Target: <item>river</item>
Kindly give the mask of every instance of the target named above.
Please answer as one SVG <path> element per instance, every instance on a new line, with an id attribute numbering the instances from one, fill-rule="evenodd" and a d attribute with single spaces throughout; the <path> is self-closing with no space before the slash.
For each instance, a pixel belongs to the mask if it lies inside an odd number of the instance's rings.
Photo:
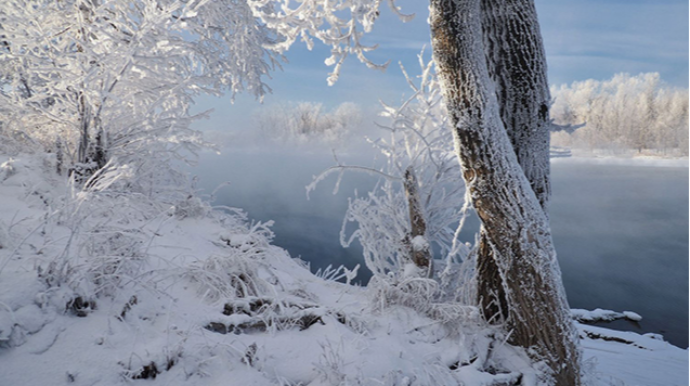
<path id="1" fill-rule="evenodd" d="M 688 346 L 688 166 L 655 166 L 653 162 L 597 161 L 573 159 L 557 159 L 552 166 L 553 195 L 550 207 L 551 226 L 566 289 L 571 307 L 589 309 L 600 308 L 618 311 L 635 311 L 644 319 L 638 324 L 620 321 L 607 325 L 616 329 L 660 333 L 670 342 L 683 348 Z M 331 157 L 319 155 L 237 152 L 220 157 L 203 156 L 197 172 L 201 180 L 200 186 L 209 191 L 225 180 L 231 183 L 216 194 L 216 204 L 244 208 L 252 219 L 274 220 L 275 244 L 286 248 L 292 256 L 308 261 L 314 271 L 330 264 L 352 266 L 362 262 L 361 247 L 356 245 L 344 250 L 339 243 L 339 232 L 349 196 L 357 189 L 361 193 L 369 189 L 374 182 L 371 176 L 351 173 L 345 176 L 337 194 L 332 194 L 335 179 L 325 180 L 307 201 L 304 188 L 314 175 L 334 163 Z M 472 241 L 478 222 L 473 218 L 460 236 L 465 241 Z M 365 285 L 371 274 L 365 268 L 357 278 Z"/>

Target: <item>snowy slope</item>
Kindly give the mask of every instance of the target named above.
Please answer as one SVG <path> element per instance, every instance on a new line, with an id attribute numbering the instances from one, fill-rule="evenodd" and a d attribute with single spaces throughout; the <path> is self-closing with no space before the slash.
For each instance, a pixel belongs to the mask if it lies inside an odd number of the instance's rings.
<path id="1" fill-rule="evenodd" d="M 172 385 L 443 385 L 538 384 L 542 376 L 539 365 L 532 365 L 523 351 L 502 343 L 501 333 L 482 325 L 475 308 L 433 303 L 419 291 L 425 281 L 406 283 L 415 292 L 375 282 L 365 289 L 314 276 L 287 252 L 270 244 L 270 224 L 250 223 L 239 213 L 221 215 L 191 201 L 170 208 L 160 207 L 138 197 L 98 196 L 85 198 L 75 194 L 53 173 L 51 160 L 38 155 L 15 159 L 0 158 L 0 316 L 0 386 L 157 384 Z M 688 352 L 655 338 L 579 325 L 587 362 L 587 376 L 595 385 L 687 385 Z"/>
<path id="2" fill-rule="evenodd" d="M 582 344 L 585 360 L 594 366 L 593 375 L 604 384 L 638 386 L 653 385 L 688 385 L 688 352 L 663 341 L 660 336 L 652 334 L 641 335 L 631 332 L 620 332 L 593 326 L 578 325 L 580 333 L 583 338 Z"/>

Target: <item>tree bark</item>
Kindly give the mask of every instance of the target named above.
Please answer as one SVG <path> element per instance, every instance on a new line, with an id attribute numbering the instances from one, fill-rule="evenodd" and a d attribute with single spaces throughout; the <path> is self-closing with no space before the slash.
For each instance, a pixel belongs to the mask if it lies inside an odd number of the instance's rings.
<path id="1" fill-rule="evenodd" d="M 487 256 L 492 256 L 504 295 L 508 327 L 511 331 L 510 342 L 526 348 L 537 359 L 543 359 L 551 367 L 554 385 L 580 385 L 578 338 L 571 320 L 551 237 L 548 220 L 539 198 L 522 168 L 504 124 L 495 85 L 487 63 L 485 45 L 482 29 L 483 15 L 481 0 L 431 0 L 430 15 L 433 51 L 442 90 L 454 129 L 455 144 L 472 201 L 482 222 L 486 239 Z M 540 58 L 525 56 L 521 59 L 530 62 Z M 524 23 L 536 23 L 536 18 L 528 18 Z"/>
<path id="2" fill-rule="evenodd" d="M 541 205 L 546 211 L 550 194 L 550 162 L 549 158 L 550 136 L 550 121 L 549 114 L 550 94 L 548 86 L 545 55 L 535 7 L 532 0 L 505 0 L 498 2 L 491 0 L 481 0 L 483 44 L 490 78 L 493 80 L 501 118 L 520 165 Z"/>
<path id="3" fill-rule="evenodd" d="M 80 92 L 77 97 L 77 104 L 79 116 L 79 122 L 80 126 L 79 129 L 80 139 L 78 145 L 78 150 L 77 163 L 84 164 L 87 162 L 88 149 L 89 145 L 89 130 L 91 118 L 91 113 L 90 106 L 86 100 L 85 102 L 85 96 Z"/>
<path id="4" fill-rule="evenodd" d="M 426 222 L 423 214 L 416 175 L 412 166 L 405 170 L 404 186 L 406 198 L 407 198 L 411 229 L 404 242 L 408 246 L 410 258 L 417 267 L 426 271 L 426 276 L 430 278 L 433 274 L 433 261 L 429 245 L 426 238 Z M 419 238 L 422 238 L 423 243 L 419 243 Z"/>
<path id="5" fill-rule="evenodd" d="M 548 112 L 550 99 L 546 70 L 545 56 L 534 5 L 530 0 L 507 0 L 499 2 L 491 0 L 480 0 L 483 44 L 489 75 L 494 84 L 501 120 L 510 140 L 520 165 L 547 216 L 550 193 L 549 129 L 550 121 Z M 477 290 L 478 300 L 486 320 L 500 322 L 507 316 L 504 293 L 499 273 L 486 232 L 483 228 L 480 232 Z"/>

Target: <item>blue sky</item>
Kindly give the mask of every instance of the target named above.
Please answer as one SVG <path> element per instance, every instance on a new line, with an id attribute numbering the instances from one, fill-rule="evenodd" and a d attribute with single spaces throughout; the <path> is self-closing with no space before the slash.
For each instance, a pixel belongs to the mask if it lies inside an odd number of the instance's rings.
<path id="1" fill-rule="evenodd" d="M 576 80 L 610 78 L 614 73 L 625 72 L 636 74 L 643 72 L 659 72 L 663 80 L 672 85 L 688 88 L 688 2 L 673 0 L 617 0 L 562 1 L 554 0 L 538 0 L 537 4 L 549 65 L 549 77 L 552 84 L 570 83 Z"/>
<path id="2" fill-rule="evenodd" d="M 663 80 L 672 86 L 688 88 L 688 2 L 684 0 L 584 0 L 572 1 L 550 0 L 536 0 L 547 56 L 549 80 L 553 86 L 591 78 L 602 80 L 621 72 L 636 74 L 643 72 L 659 72 Z M 328 87 L 326 80 L 331 69 L 324 64 L 324 59 L 329 56 L 328 48 L 318 44 L 311 52 L 298 43 L 287 54 L 289 61 L 282 71 L 275 72 L 269 83 L 274 92 L 264 100 L 267 105 L 292 101 L 322 102 L 327 108 L 349 101 L 357 103 L 367 111 L 377 110 L 379 100 L 392 104 L 402 101 L 402 94 L 410 94 L 397 62 L 402 62 L 410 74 L 418 74 L 417 56 L 426 45 L 426 59 L 430 57 L 430 45 L 427 0 L 397 0 L 404 13 L 416 13 L 415 20 L 403 24 L 383 5 L 382 14 L 366 42 L 379 44 L 379 48 L 368 56 L 376 62 L 383 63 L 390 60 L 391 64 L 386 72 L 368 69 L 354 58 L 348 58 L 336 85 Z M 235 130 L 252 126 L 252 112 L 262 107 L 251 96 L 240 96 L 232 106 L 227 97 L 222 99 L 204 98 L 198 101 L 197 108 L 215 108 L 212 119 L 198 123 L 201 129 L 222 130 L 231 124 Z"/>

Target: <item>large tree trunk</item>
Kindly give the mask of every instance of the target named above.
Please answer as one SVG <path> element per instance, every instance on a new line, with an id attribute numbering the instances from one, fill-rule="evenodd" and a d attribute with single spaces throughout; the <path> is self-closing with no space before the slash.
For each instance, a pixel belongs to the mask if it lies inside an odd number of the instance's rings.
<path id="1" fill-rule="evenodd" d="M 550 99 L 547 77 L 545 55 L 535 7 L 532 0 L 481 0 L 483 42 L 489 74 L 494 82 L 502 123 L 507 132 L 520 165 L 542 207 L 546 210 L 550 194 L 550 163 L 549 159 L 550 133 L 549 105 Z"/>
<path id="2" fill-rule="evenodd" d="M 502 123 L 508 135 L 520 165 L 547 216 L 547 206 L 550 194 L 549 131 L 550 120 L 548 114 L 550 99 L 546 70 L 545 56 L 534 5 L 530 0 L 507 0 L 499 2 L 492 0 L 480 0 L 483 44 L 489 75 L 493 81 Z M 480 235 L 477 289 L 478 301 L 487 320 L 501 322 L 507 316 L 506 301 L 499 273 L 486 231 L 482 228 Z"/>
<path id="3" fill-rule="evenodd" d="M 430 19 L 434 57 L 449 114 L 455 127 L 454 135 L 464 177 L 471 195 L 474 206 L 483 224 L 488 252 L 479 258 L 491 256 L 496 265 L 496 272 L 504 298 L 511 343 L 528 348 L 538 358 L 546 360 L 552 370 L 555 385 L 581 385 L 579 370 L 580 356 L 577 343 L 577 335 L 571 320 L 551 237 L 548 220 L 539 198 L 522 168 L 505 127 L 496 87 L 488 67 L 482 29 L 483 13 L 480 0 L 431 0 Z M 528 62 L 544 60 L 525 50 L 521 60 Z M 525 15 L 524 24 L 537 23 L 534 16 Z"/>

